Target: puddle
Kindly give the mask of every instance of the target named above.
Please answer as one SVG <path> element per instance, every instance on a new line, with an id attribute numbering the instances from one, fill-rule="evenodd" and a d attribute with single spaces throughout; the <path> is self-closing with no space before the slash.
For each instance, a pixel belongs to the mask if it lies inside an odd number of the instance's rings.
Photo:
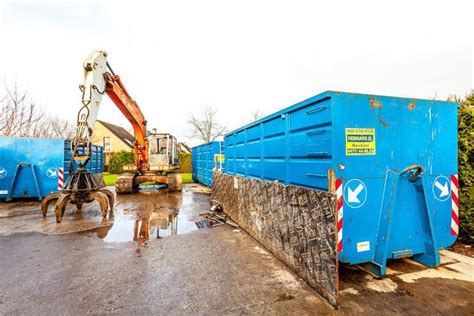
<path id="1" fill-rule="evenodd" d="M 57 224 L 55 219 L 54 210 L 50 208 L 45 219 L 40 215 L 40 204 L 36 202 L 26 202 L 0 203 L 0 236 L 21 233 L 37 232 L 48 235 L 83 234 L 93 237 L 97 237 L 108 243 L 135 241 L 142 243 L 181 234 L 186 234 L 198 229 L 194 222 L 202 219 L 198 214 L 209 210 L 209 194 L 205 194 L 200 190 L 185 186 L 183 192 L 169 192 L 165 190 L 157 190 L 160 186 L 141 186 L 139 193 L 116 195 L 113 218 L 103 219 L 97 203 L 95 202 L 84 205 L 82 211 L 77 211 L 75 205 L 69 204 L 61 223 Z M 113 191 L 114 187 L 108 187 Z"/>
<path id="2" fill-rule="evenodd" d="M 107 242 L 117 242 L 136 241 L 140 243 L 154 239 L 158 239 L 175 235 L 188 233 L 197 229 L 196 224 L 184 215 L 179 215 L 179 209 L 160 209 L 150 212 L 146 211 L 134 210 L 128 212 L 118 218 L 116 214 L 114 219 L 107 221 L 111 224 L 104 223 L 105 225 L 95 229 L 97 236 Z"/>
<path id="3" fill-rule="evenodd" d="M 140 185 L 139 186 L 139 191 L 142 192 L 153 192 L 162 189 L 166 188 L 166 185 L 164 184 L 148 184 L 146 185 L 142 184 Z"/>
<path id="4" fill-rule="evenodd" d="M 209 204 L 207 198 L 198 197 L 191 193 L 169 193 L 165 191 L 157 191 L 155 186 L 144 186 L 140 188 L 140 192 L 132 195 L 121 195 L 117 196 L 117 201 L 113 219 L 103 219 L 101 226 L 88 231 L 88 233 L 95 233 L 98 237 L 106 242 L 115 243 L 120 242 L 135 241 L 139 244 L 145 244 L 151 241 L 175 235 L 186 234 L 198 229 L 194 223 L 200 211 L 207 208 Z"/>

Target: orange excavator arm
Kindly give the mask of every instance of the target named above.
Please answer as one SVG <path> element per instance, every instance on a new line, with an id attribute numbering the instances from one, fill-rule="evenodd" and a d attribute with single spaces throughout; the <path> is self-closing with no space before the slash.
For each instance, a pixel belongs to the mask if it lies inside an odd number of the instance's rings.
<path id="1" fill-rule="evenodd" d="M 148 144 L 147 137 L 146 121 L 136 101 L 132 99 L 122 82 L 119 76 L 108 72 L 104 74 L 106 85 L 106 93 L 128 120 L 131 124 L 133 128 L 135 138 L 134 149 L 135 162 L 138 170 L 144 171 L 149 169 Z"/>
<path id="2" fill-rule="evenodd" d="M 84 81 L 80 88 L 82 95 L 81 102 L 82 104 L 78 114 L 77 128 L 76 135 L 73 139 L 72 144 L 72 149 L 74 160 L 82 161 L 78 164 L 81 168 L 85 166 L 89 160 L 91 154 L 92 134 L 99 110 L 103 94 L 107 94 L 131 124 L 134 131 L 134 155 L 136 167 L 138 171 L 145 171 L 149 170 L 148 144 L 147 136 L 146 121 L 137 103 L 131 97 L 121 80 L 119 76 L 115 74 L 107 61 L 107 53 L 103 51 L 93 51 L 86 59 L 83 64 L 84 72 Z M 79 150 L 82 148 L 86 150 Z"/>

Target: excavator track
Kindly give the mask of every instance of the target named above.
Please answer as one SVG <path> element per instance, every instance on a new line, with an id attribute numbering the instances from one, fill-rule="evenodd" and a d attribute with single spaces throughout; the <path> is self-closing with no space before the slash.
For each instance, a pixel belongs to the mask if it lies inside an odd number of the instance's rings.
<path id="1" fill-rule="evenodd" d="M 180 174 L 174 173 L 169 173 L 167 176 L 168 179 L 167 184 L 168 190 L 169 192 L 178 191 L 182 191 L 182 178 Z"/>
<path id="2" fill-rule="evenodd" d="M 135 174 L 127 173 L 126 173 L 119 176 L 116 183 L 116 193 L 119 194 L 125 194 L 134 193 L 136 190 L 134 186 L 134 182 Z"/>

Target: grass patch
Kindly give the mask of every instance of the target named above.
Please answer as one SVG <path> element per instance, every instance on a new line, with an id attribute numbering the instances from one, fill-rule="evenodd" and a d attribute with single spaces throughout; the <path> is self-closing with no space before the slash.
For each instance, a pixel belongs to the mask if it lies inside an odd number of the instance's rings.
<path id="1" fill-rule="evenodd" d="M 103 173 L 103 179 L 106 185 L 109 186 L 115 186 L 117 178 L 119 175 L 117 174 Z"/>
<path id="2" fill-rule="evenodd" d="M 193 181 L 192 177 L 192 173 L 181 173 L 181 175 L 183 183 L 192 183 Z"/>
<path id="3" fill-rule="evenodd" d="M 115 186 L 117 180 L 118 174 L 103 173 L 103 177 L 104 181 L 107 186 Z M 192 175 L 191 173 L 181 173 L 181 175 L 183 183 L 191 183 L 193 182 Z M 153 184 L 153 182 L 145 182 L 147 183 L 142 183 L 145 184 Z"/>

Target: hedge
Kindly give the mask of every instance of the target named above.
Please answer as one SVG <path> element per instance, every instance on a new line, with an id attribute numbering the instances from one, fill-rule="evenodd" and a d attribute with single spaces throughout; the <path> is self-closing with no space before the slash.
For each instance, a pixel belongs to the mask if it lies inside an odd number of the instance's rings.
<path id="1" fill-rule="evenodd" d="M 189 153 L 179 153 L 180 165 L 180 172 L 183 173 L 192 173 L 192 155 Z"/>
<path id="2" fill-rule="evenodd" d="M 127 164 L 134 164 L 134 153 L 131 151 L 127 151 L 123 150 L 123 151 L 111 153 L 110 159 L 109 161 L 108 172 L 114 174 L 118 174 L 123 173 L 123 166 Z"/>
<path id="3" fill-rule="evenodd" d="M 459 174 L 460 190 L 459 194 L 460 210 L 460 239 L 464 242 L 474 244 L 474 90 L 461 103 L 458 114 L 458 154 Z"/>

